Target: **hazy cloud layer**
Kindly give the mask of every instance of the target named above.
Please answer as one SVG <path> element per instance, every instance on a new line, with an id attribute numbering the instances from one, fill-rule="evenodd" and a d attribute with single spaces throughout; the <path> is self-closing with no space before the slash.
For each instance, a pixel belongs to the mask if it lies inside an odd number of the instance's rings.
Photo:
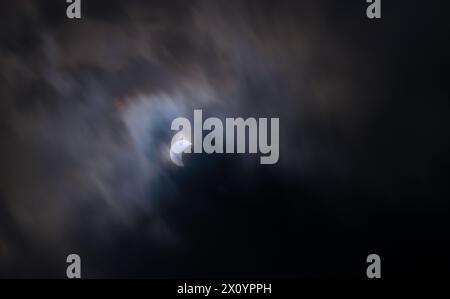
<path id="1" fill-rule="evenodd" d="M 416 182 L 416 174 L 423 174 L 426 179 L 418 181 L 420 193 L 431 184 L 429 163 L 422 159 L 415 160 L 420 165 L 403 175 L 403 161 L 392 167 L 386 161 L 386 145 L 370 142 L 383 132 L 372 126 L 379 121 L 378 109 L 392 94 L 392 50 L 370 39 L 388 39 L 370 25 L 358 30 L 350 20 L 365 6 L 338 7 L 326 1 L 256 1 L 180 1 L 164 2 L 128 1 L 84 2 L 82 20 L 65 19 L 65 3 L 57 5 L 50 1 L 16 1 L 1 5 L 2 16 L 0 26 L 0 107 L 1 131 L 0 276 L 64 276 L 66 254 L 74 252 L 92 257 L 86 271 L 90 276 L 191 274 L 189 263 L 180 269 L 165 260 L 187 248 L 196 248 L 197 228 L 174 207 L 186 207 L 183 213 L 195 215 L 203 208 L 213 215 L 220 206 L 207 191 L 212 190 L 256 202 L 258 195 L 282 190 L 263 206 L 277 213 L 277 205 L 296 210 L 301 199 L 292 195 L 299 188 L 301 196 L 317 192 L 316 200 L 325 213 L 332 210 L 336 219 L 344 218 L 351 206 L 362 209 L 364 219 L 373 194 L 382 205 L 391 191 L 404 195 L 403 189 L 391 189 L 391 178 L 400 176 L 402 183 Z M 203 109 L 205 117 L 280 117 L 280 162 L 274 167 L 261 169 L 257 161 L 237 157 L 224 164 L 219 160 L 208 166 L 195 158 L 189 161 L 193 166 L 180 170 L 168 162 L 168 148 L 171 137 L 170 123 L 177 116 L 191 116 L 195 108 Z M 354 203 L 352 198 L 339 201 L 339 192 L 349 195 L 353 184 L 359 184 L 355 192 L 370 194 L 364 203 Z M 305 224 L 294 222 L 279 225 L 306 229 Z M 409 146 L 409 139 L 397 144 L 399 151 Z M 380 147 L 382 158 L 372 158 L 376 147 Z M 278 177 L 273 185 L 262 183 L 272 177 Z M 223 177 L 231 173 L 237 175 L 226 183 Z M 122 256 L 128 262 L 111 264 Z M 328 198 L 329 192 L 337 196 L 335 200 Z M 204 169 L 213 177 L 206 180 Z M 249 214 L 247 219 L 263 220 Z M 432 122 L 427 128 L 441 125 Z M 347 222 L 358 223 L 357 217 Z M 145 270 L 150 264 L 155 270 Z"/>

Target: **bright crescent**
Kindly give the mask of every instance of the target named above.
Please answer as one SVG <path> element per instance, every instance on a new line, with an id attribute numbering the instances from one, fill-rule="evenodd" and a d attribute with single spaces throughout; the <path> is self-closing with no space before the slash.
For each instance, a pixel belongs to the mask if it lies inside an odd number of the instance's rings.
<path id="1" fill-rule="evenodd" d="M 191 146 L 190 142 L 184 139 L 183 139 L 173 143 L 171 147 L 169 152 L 171 161 L 176 165 L 180 167 L 184 166 L 182 158 L 182 155 L 185 150 Z"/>

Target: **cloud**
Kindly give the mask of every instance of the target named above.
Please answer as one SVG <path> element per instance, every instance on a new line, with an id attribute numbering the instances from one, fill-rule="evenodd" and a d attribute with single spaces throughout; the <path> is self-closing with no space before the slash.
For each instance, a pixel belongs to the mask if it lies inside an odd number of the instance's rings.
<path id="1" fill-rule="evenodd" d="M 7 42 L 0 49 L 0 75 L 2 150 L 1 208 L 4 215 L 0 231 L 0 255 L 1 275 L 29 273 L 39 258 L 53 264 L 52 256 L 62 256 L 70 251 L 79 250 L 101 257 L 92 244 L 105 251 L 104 258 L 119 255 L 117 244 L 123 244 L 129 235 L 138 234 L 143 241 L 133 241 L 154 252 L 192 246 L 193 232 L 180 232 L 176 212 L 168 212 L 159 206 L 163 199 L 183 202 L 184 196 L 180 195 L 180 178 L 167 163 L 166 150 L 171 138 L 170 123 L 173 118 L 191 114 L 194 108 L 202 108 L 208 116 L 227 117 L 279 117 L 281 125 L 280 165 L 275 169 L 284 175 L 313 176 L 321 172 L 345 178 L 349 171 L 344 146 L 332 138 L 337 132 L 346 138 L 356 138 L 368 104 L 360 98 L 369 70 L 359 64 L 365 57 L 354 56 L 353 44 L 343 39 L 328 25 L 320 5 L 276 5 L 199 1 L 188 6 L 181 3 L 169 5 L 109 1 L 103 10 L 87 5 L 82 21 L 75 23 L 60 17 L 60 7 L 24 1 L 11 5 L 14 16 L 3 20 L 1 35 Z M 57 265 L 37 270 L 36 275 L 58 275 Z M 92 272 L 102 276 L 115 269 L 98 265 Z M 240 160 L 234 167 L 245 169 L 249 166 Z M 223 180 L 217 172 L 214 177 Z M 19 261 L 25 256 L 24 265 Z"/>

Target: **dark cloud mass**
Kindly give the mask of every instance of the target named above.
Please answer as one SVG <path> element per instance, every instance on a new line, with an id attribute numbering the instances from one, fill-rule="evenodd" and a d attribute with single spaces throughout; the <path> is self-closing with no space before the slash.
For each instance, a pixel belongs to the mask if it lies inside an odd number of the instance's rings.
<path id="1" fill-rule="evenodd" d="M 365 274 L 365 257 L 372 252 L 380 253 L 388 265 L 383 269 L 388 277 L 450 276 L 448 217 L 449 175 L 448 28 L 443 10 L 418 1 L 383 2 L 383 20 L 371 21 L 365 17 L 365 1 L 237 1 L 82 1 L 83 16 L 80 21 L 65 18 L 66 1 L 0 1 L 0 164 L 0 277 L 65 277 L 65 257 L 72 252 L 82 256 L 85 277 L 360 277 Z M 202 109 L 206 117 L 280 117 L 280 160 L 275 166 L 261 165 L 256 155 L 185 155 L 185 168 L 177 168 L 168 159 L 172 120 L 182 115 L 192 119 L 194 109 Z"/>

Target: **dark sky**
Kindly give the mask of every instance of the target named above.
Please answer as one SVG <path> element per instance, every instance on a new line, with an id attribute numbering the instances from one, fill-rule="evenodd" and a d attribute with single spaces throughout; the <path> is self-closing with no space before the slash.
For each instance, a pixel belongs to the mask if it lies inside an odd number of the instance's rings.
<path id="1" fill-rule="evenodd" d="M 74 253 L 81 255 L 83 277 L 194 277 L 199 278 L 224 277 L 365 278 L 366 256 L 372 253 L 380 254 L 385 278 L 450 277 L 449 214 L 449 110 L 448 73 L 449 33 L 445 2 L 407 1 L 382 1 L 382 20 L 368 20 L 365 14 L 367 4 L 363 0 L 333 1 L 82 1 L 82 20 L 66 19 L 66 1 L 0 1 L 0 267 L 0 277 L 65 277 L 67 254 Z M 278 117 L 280 121 L 280 161 L 274 165 L 259 165 L 259 155 L 186 154 L 184 169 L 168 163 L 168 148 L 174 132 L 169 129 L 172 119 L 181 116 L 192 119 L 193 109 L 202 109 L 205 117 Z"/>

